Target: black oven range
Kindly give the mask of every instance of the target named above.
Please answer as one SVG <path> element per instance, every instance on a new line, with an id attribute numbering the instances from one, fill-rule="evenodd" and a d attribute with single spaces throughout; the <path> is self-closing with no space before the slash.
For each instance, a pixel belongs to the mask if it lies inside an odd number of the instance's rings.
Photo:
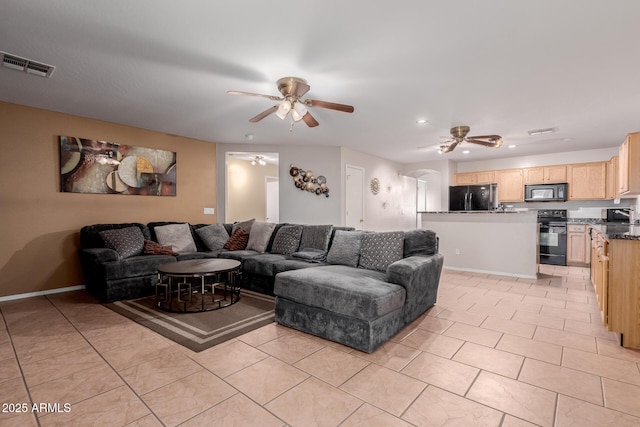
<path id="1" fill-rule="evenodd" d="M 538 210 L 537 215 L 537 221 L 539 225 L 539 264 L 566 265 L 567 233 L 567 210 Z"/>

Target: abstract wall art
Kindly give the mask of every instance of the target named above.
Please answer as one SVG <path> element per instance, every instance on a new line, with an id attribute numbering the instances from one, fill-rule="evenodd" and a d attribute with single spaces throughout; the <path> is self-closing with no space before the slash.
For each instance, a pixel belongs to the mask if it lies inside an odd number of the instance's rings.
<path id="1" fill-rule="evenodd" d="M 60 191 L 78 193 L 169 196 L 176 196 L 176 152 L 120 144 L 71 136 L 59 136 L 60 150 Z"/>

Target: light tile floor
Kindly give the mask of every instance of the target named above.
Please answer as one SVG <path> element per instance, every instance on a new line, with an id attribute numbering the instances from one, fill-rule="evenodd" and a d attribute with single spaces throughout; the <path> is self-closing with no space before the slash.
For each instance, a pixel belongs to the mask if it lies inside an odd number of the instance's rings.
<path id="1" fill-rule="evenodd" d="M 587 268 L 541 266 L 541 277 L 535 281 L 444 270 L 436 305 L 371 355 L 273 324 L 197 354 L 112 312 L 81 291 L 0 303 L 0 426 L 177 426 L 412 426 L 606 426 L 640 426 L 640 352 L 618 347 L 615 336 L 602 326 Z"/>

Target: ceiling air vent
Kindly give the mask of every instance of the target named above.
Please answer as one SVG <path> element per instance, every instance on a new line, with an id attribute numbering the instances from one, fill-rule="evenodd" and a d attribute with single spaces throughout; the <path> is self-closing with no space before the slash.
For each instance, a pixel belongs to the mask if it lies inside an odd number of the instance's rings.
<path id="1" fill-rule="evenodd" d="M 55 69 L 55 67 L 50 65 L 34 61 L 15 55 L 0 51 L 0 57 L 3 66 L 12 69 L 25 72 L 43 77 L 50 77 Z"/>

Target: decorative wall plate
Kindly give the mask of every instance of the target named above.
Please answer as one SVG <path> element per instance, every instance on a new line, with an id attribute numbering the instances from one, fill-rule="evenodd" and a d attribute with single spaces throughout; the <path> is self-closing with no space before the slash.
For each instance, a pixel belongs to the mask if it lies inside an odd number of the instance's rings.
<path id="1" fill-rule="evenodd" d="M 372 193 L 372 194 L 376 195 L 379 193 L 380 189 L 380 183 L 378 179 L 379 178 L 373 178 L 370 183 L 370 189 Z"/>

